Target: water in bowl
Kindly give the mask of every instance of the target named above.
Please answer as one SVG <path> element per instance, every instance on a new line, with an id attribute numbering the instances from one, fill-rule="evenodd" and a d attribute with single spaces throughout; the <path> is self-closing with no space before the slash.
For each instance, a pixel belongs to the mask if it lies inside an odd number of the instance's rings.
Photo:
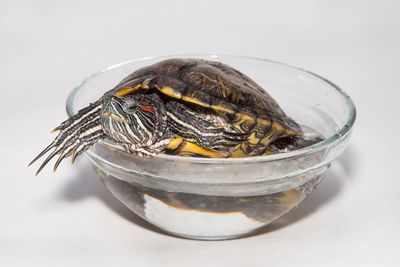
<path id="1" fill-rule="evenodd" d="M 298 205 L 314 188 L 322 179 L 323 174 L 330 165 L 309 173 L 304 178 L 305 183 L 292 189 L 272 193 L 264 192 L 253 195 L 232 196 L 228 195 L 211 195 L 195 193 L 166 191 L 132 182 L 127 182 L 106 173 L 96 167 L 96 171 L 108 189 L 122 202 L 129 208 L 144 219 L 166 231 L 179 236 L 198 239 L 225 239 L 238 237 L 249 233 L 273 221 L 287 213 Z M 303 127 L 306 141 L 297 146 L 302 147 L 321 141 L 321 134 L 308 127 Z"/>

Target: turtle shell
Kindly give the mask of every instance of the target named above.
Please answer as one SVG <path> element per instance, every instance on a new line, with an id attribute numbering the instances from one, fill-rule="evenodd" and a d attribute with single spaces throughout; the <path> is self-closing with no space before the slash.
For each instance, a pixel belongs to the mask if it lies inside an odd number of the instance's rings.
<path id="1" fill-rule="evenodd" d="M 168 59 L 140 69 L 134 72 L 121 81 L 115 88 L 105 95 L 112 94 L 122 96 L 154 86 L 166 95 L 207 108 L 213 109 L 217 112 L 255 117 L 268 117 L 279 123 L 284 127 L 297 133 L 301 133 L 301 129 L 297 123 L 285 114 L 276 101 L 260 86 L 243 73 L 223 63 L 198 59 L 188 59 Z"/>

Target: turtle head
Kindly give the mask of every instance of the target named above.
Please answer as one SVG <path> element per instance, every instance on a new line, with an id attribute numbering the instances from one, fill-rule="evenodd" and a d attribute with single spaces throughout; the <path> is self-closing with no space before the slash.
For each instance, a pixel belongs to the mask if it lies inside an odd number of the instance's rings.
<path id="1" fill-rule="evenodd" d="M 106 135 L 112 140 L 120 144 L 128 146 L 132 148 L 150 148 L 163 135 L 166 128 L 166 123 L 167 119 L 165 107 L 162 101 L 157 94 L 136 94 L 122 97 L 112 96 L 103 99 L 102 108 L 100 115 L 102 128 Z"/>

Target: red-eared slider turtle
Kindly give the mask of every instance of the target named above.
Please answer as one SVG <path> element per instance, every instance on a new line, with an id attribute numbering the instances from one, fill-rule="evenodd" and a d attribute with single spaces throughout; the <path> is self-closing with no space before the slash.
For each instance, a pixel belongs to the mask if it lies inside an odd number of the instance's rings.
<path id="1" fill-rule="evenodd" d="M 100 99 L 83 109 L 55 129 L 60 131 L 53 142 L 34 159 L 32 163 L 49 151 L 53 150 L 40 167 L 38 173 L 54 156 L 59 155 L 54 167 L 55 170 L 64 158 L 72 155 L 72 160 L 100 140 L 107 138 L 117 143 L 129 152 L 150 157 L 158 153 L 164 153 L 183 156 L 214 157 L 238 157 L 264 155 L 279 152 L 283 149 L 294 149 L 303 135 L 300 126 L 285 114 L 273 98 L 247 76 L 227 65 L 217 62 L 198 59 L 169 59 L 137 70 L 124 79 L 113 89 L 104 94 Z"/>

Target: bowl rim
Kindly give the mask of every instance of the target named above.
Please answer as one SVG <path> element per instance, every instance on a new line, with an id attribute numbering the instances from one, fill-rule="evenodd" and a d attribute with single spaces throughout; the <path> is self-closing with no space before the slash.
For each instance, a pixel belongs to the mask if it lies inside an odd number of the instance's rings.
<path id="1" fill-rule="evenodd" d="M 75 113 L 72 107 L 76 96 L 79 90 L 88 82 L 94 78 L 106 72 L 131 63 L 140 62 L 157 59 L 161 60 L 171 58 L 193 57 L 202 58 L 202 57 L 215 59 L 222 58 L 235 58 L 260 61 L 276 64 L 282 66 L 306 73 L 328 84 L 333 89 L 337 91 L 344 99 L 349 112 L 345 124 L 332 135 L 315 144 L 297 150 L 270 155 L 264 156 L 257 156 L 238 158 L 211 158 L 189 157 L 185 157 L 163 154 L 154 155 L 154 158 L 165 160 L 196 163 L 219 164 L 233 164 L 255 162 L 265 162 L 281 160 L 305 156 L 317 152 L 340 142 L 346 138 L 350 133 L 354 125 L 356 118 L 356 109 L 352 100 L 348 94 L 336 84 L 318 74 L 305 69 L 269 59 L 250 56 L 229 55 L 221 54 L 198 54 L 178 54 L 159 56 L 151 56 L 133 59 L 112 65 L 88 76 L 82 80 L 72 89 L 67 98 L 66 103 L 66 111 L 69 118 Z M 97 158 L 110 165 L 114 164 L 99 156 L 90 149 L 86 153 Z M 99 143 L 112 146 L 127 153 L 118 145 L 107 140 L 101 140 Z"/>

